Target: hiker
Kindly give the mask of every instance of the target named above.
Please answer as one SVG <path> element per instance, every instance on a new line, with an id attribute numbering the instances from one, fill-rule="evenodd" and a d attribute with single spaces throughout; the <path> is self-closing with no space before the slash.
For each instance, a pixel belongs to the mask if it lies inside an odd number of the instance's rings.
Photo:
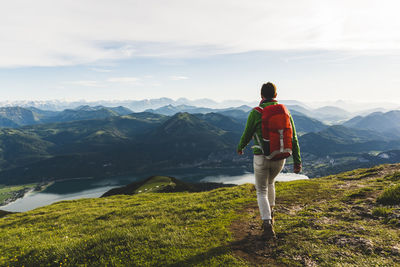
<path id="1" fill-rule="evenodd" d="M 243 150 L 253 137 L 254 146 L 252 146 L 254 155 L 253 162 L 255 177 L 255 186 L 257 194 L 257 200 L 261 215 L 263 232 L 262 237 L 266 240 L 276 237 L 273 229 L 274 217 L 275 195 L 275 178 L 283 168 L 287 157 L 292 153 L 294 164 L 293 173 L 300 173 L 302 166 L 299 145 L 292 117 L 285 107 L 281 105 L 264 109 L 266 107 L 279 104 L 275 99 L 277 95 L 276 87 L 273 83 L 269 82 L 262 85 L 261 90 L 261 101 L 258 107 L 254 108 L 250 113 L 247 120 L 246 126 L 237 148 L 238 155 L 243 155 Z M 289 145 L 283 149 L 282 144 L 282 132 L 276 143 L 282 147 L 273 153 L 268 152 L 273 146 L 271 137 L 271 145 L 268 140 L 264 138 L 265 133 L 269 128 L 261 125 L 266 121 L 262 121 L 263 115 L 263 111 L 267 111 L 273 108 L 281 108 L 287 111 L 283 118 L 287 121 L 287 130 L 292 136 L 285 140 Z M 271 158 L 274 153 L 275 158 Z M 278 117 L 278 120 L 283 120 Z"/>

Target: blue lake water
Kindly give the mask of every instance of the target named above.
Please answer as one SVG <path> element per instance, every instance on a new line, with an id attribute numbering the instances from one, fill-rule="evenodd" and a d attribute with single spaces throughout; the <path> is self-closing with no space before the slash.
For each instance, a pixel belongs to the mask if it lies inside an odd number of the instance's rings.
<path id="1" fill-rule="evenodd" d="M 56 182 L 41 192 L 28 193 L 25 197 L 17 200 L 7 205 L 0 207 L 1 210 L 16 212 L 20 212 L 27 211 L 54 203 L 60 201 L 84 198 L 95 198 L 99 197 L 107 191 L 113 188 L 131 183 L 131 182 L 143 179 L 143 177 L 123 177 L 115 178 L 111 179 L 104 179 L 100 180 L 92 179 L 75 179 Z M 254 174 L 250 173 L 239 175 L 206 176 L 199 180 L 202 182 L 216 182 L 230 184 L 235 184 L 254 183 Z M 276 181 L 289 181 L 303 179 L 308 179 L 308 176 L 289 173 L 280 173 L 276 179 Z M 180 174 L 175 177 L 179 178 Z"/>
<path id="2" fill-rule="evenodd" d="M 209 176 L 202 179 L 201 178 L 201 182 L 215 182 L 229 184 L 236 184 L 238 185 L 248 183 L 253 183 L 254 185 L 255 179 L 254 174 L 252 173 L 246 173 L 246 174 L 234 176 L 227 176 L 223 175 L 217 176 Z M 276 178 L 275 180 L 281 182 L 298 180 L 305 179 L 310 179 L 305 175 L 290 173 L 280 173 Z"/>

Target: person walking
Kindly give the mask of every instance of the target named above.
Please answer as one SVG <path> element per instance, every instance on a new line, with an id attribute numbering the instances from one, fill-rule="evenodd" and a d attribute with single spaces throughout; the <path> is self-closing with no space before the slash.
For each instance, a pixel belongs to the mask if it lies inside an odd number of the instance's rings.
<path id="1" fill-rule="evenodd" d="M 237 153 L 242 156 L 243 150 L 252 138 L 254 143 L 252 147 L 254 156 L 253 161 L 255 180 L 255 185 L 257 196 L 257 200 L 262 221 L 262 226 L 263 232 L 262 237 L 266 240 L 276 237 L 273 229 L 274 217 L 275 195 L 275 178 L 280 172 L 283 169 L 286 159 L 275 160 L 271 160 L 267 158 L 264 152 L 263 145 L 265 149 L 264 139 L 262 137 L 262 113 L 259 111 L 268 106 L 279 104 L 275 99 L 277 95 L 276 87 L 273 83 L 269 82 L 262 85 L 261 90 L 261 101 L 258 108 L 254 108 L 249 114 L 245 128 L 237 148 Z M 293 120 L 289 113 L 292 130 L 292 154 L 294 163 L 293 168 L 294 173 L 299 173 L 302 168 L 299 144 Z"/>

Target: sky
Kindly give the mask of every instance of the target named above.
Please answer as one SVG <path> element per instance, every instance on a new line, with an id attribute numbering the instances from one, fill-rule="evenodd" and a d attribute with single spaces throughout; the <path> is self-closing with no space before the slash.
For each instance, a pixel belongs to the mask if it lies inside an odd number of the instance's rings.
<path id="1" fill-rule="evenodd" d="M 50 0 L 16 0 L 3 3 L 0 12 L 0 95 L 1 101 L 28 100 L 114 100 L 168 97 L 175 99 L 182 97 L 191 99 L 208 98 L 220 101 L 230 99 L 253 101 L 259 98 L 260 86 L 270 80 L 278 86 L 278 98 L 304 101 L 334 101 L 339 99 L 366 102 L 378 101 L 400 103 L 400 21 L 398 17 L 400 2 L 392 0 L 354 0 L 350 1 L 308 0 L 291 1 L 254 0 L 250 1 L 234 0 L 168 0 L 113 0 L 54 1 Z"/>

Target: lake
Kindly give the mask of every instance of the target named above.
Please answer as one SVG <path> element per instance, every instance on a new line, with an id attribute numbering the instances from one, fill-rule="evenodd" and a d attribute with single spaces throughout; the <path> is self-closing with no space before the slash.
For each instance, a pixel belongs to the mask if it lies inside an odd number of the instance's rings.
<path id="1" fill-rule="evenodd" d="M 0 207 L 1 210 L 16 212 L 22 212 L 27 211 L 54 203 L 60 201 L 84 198 L 97 198 L 112 188 L 125 185 L 142 179 L 145 177 L 137 177 L 129 176 L 127 177 L 115 177 L 101 180 L 93 179 L 74 179 L 56 182 L 48 187 L 43 192 L 35 192 L 29 193 L 22 198 L 17 200 L 16 201 Z M 206 182 L 214 182 L 230 184 L 235 184 L 254 183 L 254 173 L 246 173 L 241 175 L 231 175 L 205 176 L 197 181 Z M 276 179 L 276 181 L 289 181 L 303 179 L 308 179 L 308 176 L 289 173 L 280 173 Z M 176 175 L 177 178 L 181 178 L 181 175 Z M 188 179 L 181 179 L 184 181 Z"/>
<path id="2" fill-rule="evenodd" d="M 255 183 L 255 178 L 253 173 L 246 173 L 242 175 L 232 176 L 227 176 L 223 175 L 217 176 L 209 176 L 204 178 L 199 181 L 203 182 L 213 182 L 229 184 L 236 184 L 238 185 L 248 183 Z M 281 182 L 298 180 L 305 179 L 310 179 L 305 175 L 290 173 L 280 173 L 276 178 L 275 180 Z"/>

